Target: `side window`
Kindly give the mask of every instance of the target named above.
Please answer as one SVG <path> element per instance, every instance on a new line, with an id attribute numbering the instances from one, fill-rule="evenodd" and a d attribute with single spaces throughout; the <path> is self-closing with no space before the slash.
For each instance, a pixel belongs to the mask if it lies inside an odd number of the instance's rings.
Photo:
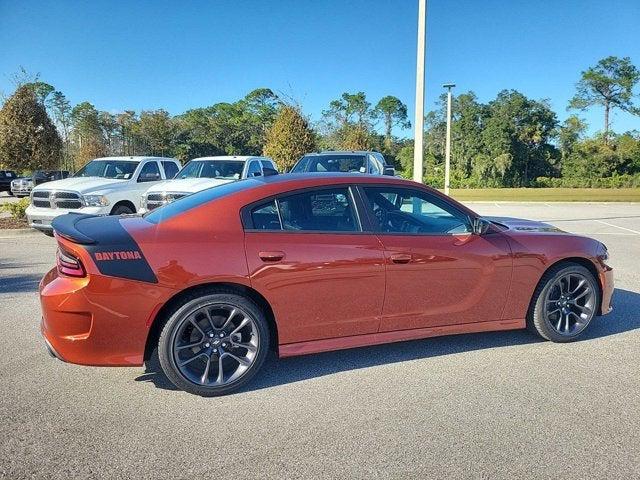
<path id="1" fill-rule="evenodd" d="M 250 162 L 247 172 L 247 176 L 248 178 L 256 176 L 261 176 L 262 172 L 259 161 L 254 160 Z"/>
<path id="2" fill-rule="evenodd" d="M 173 179 L 177 173 L 178 171 L 178 167 L 176 163 L 168 161 L 163 161 L 162 163 L 164 170 L 166 179 Z"/>
<path id="3" fill-rule="evenodd" d="M 377 159 L 372 155 L 368 155 L 369 161 L 368 173 L 378 175 L 382 175 L 382 170 L 378 159 Z"/>
<path id="4" fill-rule="evenodd" d="M 360 230 L 351 195 L 348 188 L 332 188 L 305 192 L 282 197 L 277 200 L 283 230 L 294 231 L 336 231 L 347 232 Z"/>
<path id="5" fill-rule="evenodd" d="M 266 160 L 261 160 L 262 166 L 264 168 L 271 168 L 277 171 L 277 167 L 276 166 L 271 160 L 268 160 L 264 159 Z"/>
<path id="6" fill-rule="evenodd" d="M 282 230 L 276 204 L 274 199 L 270 201 L 252 208 L 251 213 L 252 224 L 254 229 L 263 230 Z"/>
<path id="7" fill-rule="evenodd" d="M 378 231 L 388 233 L 425 234 L 454 234 L 467 233 L 471 231 L 467 216 L 445 201 L 420 190 L 388 187 L 364 187 L 366 197 L 374 214 L 376 224 Z"/>
<path id="8" fill-rule="evenodd" d="M 161 177 L 157 161 L 148 161 L 142 168 L 138 178 L 138 182 L 142 183 L 143 182 L 149 182 L 156 181 L 161 179 Z"/>

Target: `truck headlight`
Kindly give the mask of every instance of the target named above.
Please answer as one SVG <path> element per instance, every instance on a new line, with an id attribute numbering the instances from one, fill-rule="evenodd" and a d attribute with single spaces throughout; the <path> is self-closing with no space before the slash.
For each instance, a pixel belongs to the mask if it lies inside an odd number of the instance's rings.
<path id="1" fill-rule="evenodd" d="M 99 207 L 108 206 L 110 202 L 106 196 L 102 195 L 85 195 L 81 198 L 83 198 L 83 202 L 85 206 L 95 207 Z"/>

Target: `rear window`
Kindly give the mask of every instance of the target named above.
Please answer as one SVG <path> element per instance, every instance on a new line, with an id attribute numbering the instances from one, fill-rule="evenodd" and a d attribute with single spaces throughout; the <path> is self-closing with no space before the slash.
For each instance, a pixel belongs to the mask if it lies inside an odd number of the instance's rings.
<path id="1" fill-rule="evenodd" d="M 150 222 L 157 224 L 165 220 L 167 220 L 181 213 L 204 204 L 237 192 L 246 189 L 251 188 L 260 184 L 257 180 L 250 179 L 228 183 L 197 192 L 193 194 L 183 197 L 173 202 L 152 211 L 144 215 L 144 218 Z"/>

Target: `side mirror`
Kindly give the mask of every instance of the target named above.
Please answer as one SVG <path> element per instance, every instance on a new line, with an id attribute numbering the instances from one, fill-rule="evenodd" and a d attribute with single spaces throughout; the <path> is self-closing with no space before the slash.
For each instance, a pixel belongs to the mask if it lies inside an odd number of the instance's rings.
<path id="1" fill-rule="evenodd" d="M 263 173 L 265 177 L 267 176 L 271 176 L 278 175 L 278 171 L 270 167 L 263 167 Z"/>
<path id="2" fill-rule="evenodd" d="M 480 236 L 486 234 L 489 230 L 490 226 L 490 222 L 480 217 L 472 218 L 472 234 Z"/>
<path id="3" fill-rule="evenodd" d="M 159 174 L 151 173 L 147 174 L 141 174 L 138 178 L 137 182 L 140 183 L 151 182 L 160 180 L 161 178 Z"/>
<path id="4" fill-rule="evenodd" d="M 383 175 L 391 176 L 395 176 L 396 172 L 395 173 L 395 168 L 391 166 L 385 166 L 383 171 Z"/>

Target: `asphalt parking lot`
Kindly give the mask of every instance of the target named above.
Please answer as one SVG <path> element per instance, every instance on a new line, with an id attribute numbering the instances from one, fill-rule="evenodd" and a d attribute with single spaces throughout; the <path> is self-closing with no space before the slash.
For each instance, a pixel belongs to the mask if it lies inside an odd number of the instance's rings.
<path id="1" fill-rule="evenodd" d="M 470 206 L 482 214 L 542 219 L 569 231 L 590 235 L 607 244 L 616 273 L 615 312 L 595 319 L 581 341 L 569 344 L 544 343 L 525 331 L 478 334 L 438 338 L 279 360 L 271 357 L 256 380 L 242 392 L 222 398 L 204 399 L 174 390 L 155 368 L 93 368 L 65 364 L 49 357 L 40 339 L 37 282 L 54 261 L 55 241 L 40 234 L 13 236 L 0 232 L 0 439 L 0 478 L 208 478 L 441 478 L 640 478 L 640 204 L 537 204 L 477 203 Z"/>

